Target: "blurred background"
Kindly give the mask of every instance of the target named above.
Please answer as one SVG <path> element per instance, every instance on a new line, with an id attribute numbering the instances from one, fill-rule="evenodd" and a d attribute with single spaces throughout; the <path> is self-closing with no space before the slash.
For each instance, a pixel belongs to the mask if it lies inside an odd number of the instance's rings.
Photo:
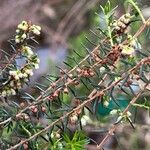
<path id="1" fill-rule="evenodd" d="M 82 47 L 81 43 L 84 43 L 87 47 L 92 49 L 93 45 L 85 38 L 88 37 L 93 43 L 97 43 L 97 38 L 90 33 L 95 30 L 98 26 L 102 26 L 104 25 L 100 17 L 100 6 L 105 4 L 106 0 L 0 0 L 0 48 L 5 50 L 9 50 L 11 48 L 7 40 L 13 37 L 15 33 L 16 26 L 23 20 L 28 20 L 36 24 L 41 26 L 42 30 L 41 36 L 37 40 L 39 41 L 39 45 L 35 45 L 35 49 L 41 61 L 39 70 L 36 71 L 34 77 L 32 81 L 39 80 L 40 76 L 49 73 L 56 73 L 55 65 L 63 66 L 63 61 L 68 61 L 67 56 L 72 56 L 74 48 L 75 49 L 84 56 L 84 47 Z M 127 128 L 120 127 L 118 132 L 122 133 L 120 142 L 122 145 L 122 147 L 128 147 L 125 149 L 131 148 L 130 144 L 131 145 L 136 145 L 135 149 L 139 149 L 138 148 L 137 144 L 141 144 L 140 146 L 144 148 L 146 142 L 150 142 L 150 130 L 148 135 L 147 133 L 148 129 L 146 124 L 150 124 L 150 119 L 145 117 L 144 115 L 145 114 L 140 114 L 144 116 L 145 127 L 139 129 L 135 134 L 131 131 L 131 127 L 125 127 Z M 150 0 L 142 0 L 138 2 L 142 9 L 143 13 L 146 18 L 150 17 Z M 124 0 L 110 0 L 114 6 L 118 5 L 118 9 L 116 13 L 119 18 L 124 12 L 124 8 L 123 4 Z M 89 135 L 97 141 L 99 141 L 100 135 L 97 136 L 97 132 L 91 133 L 90 132 L 89 128 L 87 128 L 87 132 L 89 132 Z M 107 143 L 108 147 L 111 145 L 115 146 L 116 138 L 115 139 L 109 142 L 111 143 Z M 148 41 L 144 41 L 146 47 L 150 45 Z M 146 139 L 143 139 L 139 136 L 142 133 Z M 72 65 L 74 65 L 73 62 L 68 62 Z M 144 142 L 137 143 L 141 140 Z M 22 62 L 18 59 L 18 63 Z M 130 142 L 126 142 L 130 139 L 131 138 Z M 135 138 L 137 139 L 136 143 L 135 143 Z M 92 150 L 92 145 L 90 149 Z M 133 135 L 130 135 L 131 132 Z M 125 137 L 122 135 L 125 134 Z M 142 109 L 141 112 L 143 113 Z"/>

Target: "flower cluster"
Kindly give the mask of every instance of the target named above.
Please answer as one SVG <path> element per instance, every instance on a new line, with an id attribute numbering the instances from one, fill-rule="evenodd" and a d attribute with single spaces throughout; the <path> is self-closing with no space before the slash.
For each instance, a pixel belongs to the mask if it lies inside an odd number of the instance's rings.
<path id="1" fill-rule="evenodd" d="M 114 22 L 112 25 L 114 29 L 114 31 L 118 34 L 126 33 L 127 32 L 127 28 L 131 20 L 131 16 L 128 12 L 127 14 L 125 14 L 118 19 L 119 20 L 115 21 Z"/>
<path id="2" fill-rule="evenodd" d="M 12 95 L 16 95 L 16 90 L 17 90 L 21 89 L 25 82 L 26 83 L 29 79 L 31 75 L 32 77 L 33 73 L 33 69 L 38 69 L 39 67 L 38 62 L 39 64 L 39 60 L 36 55 L 32 55 L 34 56 L 30 57 L 30 60 L 28 60 L 27 64 L 19 70 L 20 69 L 14 70 L 9 71 L 9 80 L 10 80 L 8 84 L 6 84 L 8 85 L 4 87 L 2 93 L 1 93 L 3 97 Z"/>
<path id="3" fill-rule="evenodd" d="M 33 69 L 38 69 L 39 67 L 39 63 L 40 61 L 37 55 L 33 52 L 31 47 L 27 46 L 27 44 L 24 44 L 22 43 L 19 48 L 21 53 L 21 55 L 25 56 L 26 60 L 26 62 L 23 67 L 22 67 L 18 69 L 13 69 L 9 71 L 8 77 L 8 81 L 6 85 L 0 90 L 0 94 L 4 97 L 12 95 L 16 95 L 16 92 L 20 89 L 21 89 L 24 84 L 29 81 L 29 79 L 33 74 Z M 39 35 L 41 30 L 39 26 L 31 25 L 30 27 L 29 25 L 26 21 L 22 21 L 22 23 L 18 25 L 16 32 L 17 34 L 16 38 L 16 42 L 17 44 L 19 39 L 19 42 L 23 42 L 21 41 L 25 39 L 23 38 L 22 39 L 22 34 L 25 38 L 24 33 L 26 36 L 27 31 L 32 32 L 35 34 Z"/>
<path id="4" fill-rule="evenodd" d="M 25 21 L 22 21 L 18 26 L 16 32 L 15 41 L 16 43 L 20 43 L 24 42 L 25 39 L 27 39 L 29 33 L 32 33 L 36 35 L 40 35 L 41 27 L 33 24 L 32 26 L 29 22 Z"/>

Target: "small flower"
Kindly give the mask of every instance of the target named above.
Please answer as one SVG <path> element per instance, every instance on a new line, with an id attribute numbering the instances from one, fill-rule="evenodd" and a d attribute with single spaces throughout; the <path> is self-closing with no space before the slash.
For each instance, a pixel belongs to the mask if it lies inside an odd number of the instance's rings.
<path id="1" fill-rule="evenodd" d="M 118 26 L 115 27 L 116 30 L 120 30 L 121 28 Z"/>
<path id="2" fill-rule="evenodd" d="M 54 138 L 54 133 L 51 133 L 50 137 L 51 135 L 51 138 Z"/>
<path id="3" fill-rule="evenodd" d="M 16 74 L 17 76 L 17 72 L 15 71 L 9 71 L 9 75 L 15 76 Z"/>
<path id="4" fill-rule="evenodd" d="M 39 69 L 39 64 L 34 64 L 34 68 L 37 69 Z"/>
<path id="5" fill-rule="evenodd" d="M 124 24 L 122 24 L 121 28 L 125 29 L 126 27 L 126 25 Z"/>
<path id="6" fill-rule="evenodd" d="M 115 28 L 117 26 L 117 22 L 114 22 L 113 25 Z"/>
<path id="7" fill-rule="evenodd" d="M 17 89 L 21 89 L 21 83 L 19 82 L 18 81 L 16 87 L 17 85 Z"/>
<path id="8" fill-rule="evenodd" d="M 22 23 L 18 25 L 18 29 L 20 29 L 24 31 L 26 31 L 28 29 L 28 25 L 27 21 L 22 21 Z"/>
<path id="9" fill-rule="evenodd" d="M 12 95 L 16 95 L 16 91 L 13 89 L 11 89 L 11 93 Z"/>
<path id="10" fill-rule="evenodd" d="M 120 122 L 121 121 L 123 117 L 121 116 L 118 117 L 116 122 Z"/>
<path id="11" fill-rule="evenodd" d="M 30 79 L 26 78 L 24 80 L 24 82 L 28 82 L 29 80 Z M 28 75 L 26 73 L 27 76 L 26 77 L 28 77 Z"/>
<path id="12" fill-rule="evenodd" d="M 133 55 L 135 51 L 136 50 L 132 47 L 127 46 L 129 45 L 124 45 L 122 48 L 122 54 L 124 54 L 128 55 L 133 56 Z"/>
<path id="13" fill-rule="evenodd" d="M 131 15 L 128 13 L 126 13 L 125 16 L 125 18 L 131 18 Z"/>
<path id="14" fill-rule="evenodd" d="M 60 134 L 58 133 L 56 133 L 55 136 L 58 140 L 60 138 Z"/>
<path id="15" fill-rule="evenodd" d="M 36 25 L 35 28 L 37 28 L 37 30 L 41 31 L 41 27 Z"/>
<path id="16" fill-rule="evenodd" d="M 20 43 L 20 38 L 17 34 L 15 37 L 15 41 L 16 43 Z"/>
<path id="17" fill-rule="evenodd" d="M 103 105 L 107 107 L 109 104 L 109 102 L 105 100 L 103 104 Z"/>
<path id="18" fill-rule="evenodd" d="M 23 78 L 23 74 L 20 72 L 18 75 L 19 78 Z"/>
<path id="19" fill-rule="evenodd" d="M 23 145 L 23 149 L 26 150 L 28 150 L 29 146 L 28 147 L 28 143 L 24 143 Z"/>
<path id="20" fill-rule="evenodd" d="M 11 90 L 9 89 L 8 88 L 7 93 L 8 96 L 11 95 Z"/>
<path id="21" fill-rule="evenodd" d="M 124 19 L 124 23 L 127 24 L 130 22 L 130 19 Z"/>
<path id="22" fill-rule="evenodd" d="M 120 27 L 122 27 L 123 23 L 120 21 L 118 21 L 117 25 Z"/>
<path id="23" fill-rule="evenodd" d="M 63 149 L 63 145 L 60 141 L 58 144 L 58 148 L 61 149 Z"/>
<path id="24" fill-rule="evenodd" d="M 100 67 L 100 72 L 104 72 L 106 70 L 105 67 Z"/>
<path id="25" fill-rule="evenodd" d="M 23 40 L 27 38 L 25 37 L 27 37 L 25 33 L 23 35 L 22 33 L 21 39 Z"/>
<path id="26" fill-rule="evenodd" d="M 115 77 L 115 82 L 119 81 L 121 78 L 122 77 Z"/>
<path id="27" fill-rule="evenodd" d="M 73 125 L 74 124 L 76 123 L 78 119 L 77 114 L 76 116 L 75 114 L 70 117 L 70 121 Z"/>
<path id="28" fill-rule="evenodd" d="M 14 81 L 10 81 L 10 86 L 13 87 L 14 87 Z"/>
<path id="29" fill-rule="evenodd" d="M 18 75 L 16 75 L 14 76 L 15 80 L 19 80 L 20 79 Z"/>
<path id="30" fill-rule="evenodd" d="M 86 126 L 86 125 L 89 121 L 90 119 L 87 115 L 83 115 L 81 119 L 81 122 L 82 126 Z"/>
<path id="31" fill-rule="evenodd" d="M 69 92 L 67 87 L 65 87 L 63 91 L 65 94 L 68 94 Z"/>
<path id="32" fill-rule="evenodd" d="M 6 97 L 7 93 L 5 89 L 3 92 L 2 90 L 2 96 L 5 97 Z"/>
<path id="33" fill-rule="evenodd" d="M 36 61 L 38 63 L 40 63 L 40 59 L 38 57 Z"/>
<path id="34" fill-rule="evenodd" d="M 30 28 L 31 31 L 36 35 L 40 35 L 41 27 L 40 26 L 32 25 Z"/>
<path id="35" fill-rule="evenodd" d="M 34 109 L 33 110 L 32 112 L 34 113 L 37 113 L 38 109 L 36 108 Z"/>
<path id="36" fill-rule="evenodd" d="M 113 109 L 110 113 L 112 115 L 113 115 L 117 114 L 118 110 L 117 109 Z"/>
<path id="37" fill-rule="evenodd" d="M 40 35 L 40 31 L 39 31 L 35 29 L 33 31 L 34 34 L 39 35 Z"/>
<path id="38" fill-rule="evenodd" d="M 34 54 L 31 48 L 27 46 L 23 46 L 22 49 L 25 55 L 28 57 L 32 56 Z"/>
<path id="39" fill-rule="evenodd" d="M 31 69 L 27 69 L 26 68 L 25 73 L 31 76 L 33 75 L 33 71 Z"/>
<path id="40" fill-rule="evenodd" d="M 27 121 L 31 120 L 30 119 L 30 117 L 26 114 L 24 114 L 24 119 Z"/>
<path id="41" fill-rule="evenodd" d="M 28 74 L 27 73 L 23 73 L 23 77 L 26 78 L 28 77 Z"/>
<path id="42" fill-rule="evenodd" d="M 17 28 L 16 33 L 20 33 L 20 30 L 18 29 Z"/>

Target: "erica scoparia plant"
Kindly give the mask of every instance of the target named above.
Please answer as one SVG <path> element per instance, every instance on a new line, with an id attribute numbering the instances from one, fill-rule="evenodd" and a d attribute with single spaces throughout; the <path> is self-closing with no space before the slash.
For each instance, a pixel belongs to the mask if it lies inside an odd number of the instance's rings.
<path id="1" fill-rule="evenodd" d="M 150 19 L 145 20 L 137 4 L 131 0 L 127 0 L 126 2 L 130 8 L 130 12 L 127 12 L 120 17 L 116 17 L 114 12 L 118 10 L 112 7 L 109 0 L 104 7 L 101 7 L 104 18 L 100 20 L 105 23 L 106 26 L 101 28 L 97 31 L 91 31 L 98 38 L 98 42 L 96 47 L 90 50 L 85 46 L 84 47 L 87 52 L 87 56 L 82 56 L 76 50 L 74 55 L 79 56 L 78 61 L 71 57 L 71 60 L 76 62 L 77 66 L 70 66 L 68 62 L 65 62 L 67 69 L 61 68 L 59 66 L 60 72 L 58 75 L 48 75 L 44 78 L 50 83 L 48 84 L 38 83 L 35 87 L 40 91 L 40 95 L 37 94 L 33 95 L 26 93 L 22 97 L 22 102 L 14 102 L 11 98 L 12 95 L 16 95 L 20 90 L 24 84 L 29 82 L 29 77 L 33 75 L 33 69 L 37 69 L 38 67 L 39 60 L 37 56 L 32 50 L 31 46 L 28 45 L 28 41 L 33 40 L 34 35 L 39 35 L 41 28 L 28 22 L 24 21 L 17 27 L 15 39 L 11 43 L 14 49 L 15 49 L 13 59 L 1 69 L 1 86 L 0 91 L 2 100 L 0 109 L 1 149 L 7 149 L 11 150 L 16 149 L 51 149 L 55 150 L 59 149 L 68 150 L 82 150 L 87 148 L 89 141 L 94 141 L 83 132 L 81 130 L 85 131 L 85 126 L 98 124 L 98 128 L 102 129 L 101 122 L 102 117 L 100 113 L 106 110 L 109 113 L 105 116 L 113 119 L 107 119 L 107 124 L 112 124 L 112 120 L 115 120 L 113 124 L 101 141 L 95 142 L 97 149 L 103 148 L 112 135 L 114 135 L 116 130 L 121 123 L 125 125 L 128 123 L 134 128 L 133 117 L 133 107 L 141 107 L 150 110 L 149 103 L 145 102 L 137 103 L 138 98 L 147 99 L 143 93 L 149 96 L 150 84 L 150 59 L 149 50 L 145 50 L 141 44 L 139 38 L 142 33 L 144 36 L 144 30 L 149 29 Z M 25 57 L 26 60 L 24 65 L 20 67 L 16 65 L 15 61 L 18 56 Z M 122 105 L 121 97 L 127 98 L 126 105 Z M 138 23 L 139 27 L 137 30 L 133 30 Z M 41 118 L 45 122 L 40 122 Z"/>

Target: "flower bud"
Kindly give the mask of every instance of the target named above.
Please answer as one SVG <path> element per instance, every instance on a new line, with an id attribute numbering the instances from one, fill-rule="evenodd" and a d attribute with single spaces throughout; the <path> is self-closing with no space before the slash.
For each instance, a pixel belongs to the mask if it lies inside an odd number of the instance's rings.
<path id="1" fill-rule="evenodd" d="M 50 137 L 51 135 L 51 138 L 54 138 L 54 133 L 51 133 Z"/>
<path id="2" fill-rule="evenodd" d="M 125 16 L 125 18 L 131 18 L 131 15 L 128 13 L 126 13 Z"/>
<path id="3" fill-rule="evenodd" d="M 32 25 L 30 29 L 35 35 L 40 35 L 41 27 L 40 26 Z"/>
<path id="4" fill-rule="evenodd" d="M 25 107 L 25 103 L 23 102 L 21 102 L 20 105 L 21 108 L 24 108 Z"/>
<path id="5" fill-rule="evenodd" d="M 10 86 L 13 87 L 14 87 L 14 81 L 10 81 Z"/>
<path id="6" fill-rule="evenodd" d="M 23 33 L 21 37 L 23 41 L 25 38 L 26 40 L 26 36 L 27 37 L 25 33 L 24 34 Z"/>
<path id="7" fill-rule="evenodd" d="M 25 73 L 31 76 L 33 75 L 33 73 L 31 69 L 27 69 L 26 68 Z"/>
<path id="8" fill-rule="evenodd" d="M 9 88 L 7 91 L 7 95 L 10 96 L 11 94 L 11 90 Z"/>
<path id="9" fill-rule="evenodd" d="M 21 83 L 19 82 L 17 82 L 17 88 L 20 89 L 21 89 Z"/>
<path id="10" fill-rule="evenodd" d="M 28 25 L 27 21 L 22 21 L 22 23 L 18 25 L 18 29 L 20 29 L 24 31 L 26 31 L 28 29 Z"/>
<path id="11" fill-rule="evenodd" d="M 17 70 L 15 71 L 9 71 L 9 74 L 13 76 L 16 76 L 17 74 Z"/>
<path id="12" fill-rule="evenodd" d="M 39 64 L 34 64 L 35 69 L 39 69 Z"/>
<path id="13" fill-rule="evenodd" d="M 120 21 L 118 21 L 117 26 L 122 27 L 123 23 Z"/>
<path id="14" fill-rule="evenodd" d="M 103 105 L 107 107 L 109 104 L 109 102 L 108 101 L 104 101 Z"/>
<path id="15" fill-rule="evenodd" d="M 65 89 L 64 87 L 64 93 L 67 94 L 69 93 L 67 86 Z"/>
<path id="16" fill-rule="evenodd" d="M 41 27 L 36 25 L 37 30 L 41 31 Z"/>
<path id="17" fill-rule="evenodd" d="M 23 77 L 26 78 L 28 77 L 28 74 L 27 73 L 23 73 Z"/>
<path id="18" fill-rule="evenodd" d="M 60 138 L 60 134 L 58 133 L 55 134 L 55 135 L 58 140 Z"/>
<path id="19" fill-rule="evenodd" d="M 132 115 L 128 110 L 127 115 L 129 117 Z"/>
<path id="20" fill-rule="evenodd" d="M 17 28 L 16 33 L 19 33 L 21 31 L 18 29 Z"/>
<path id="21" fill-rule="evenodd" d="M 130 20 L 131 19 L 125 19 L 124 22 L 126 24 L 128 24 Z"/>
<path id="22" fill-rule="evenodd" d="M 15 38 L 15 42 L 18 43 L 20 43 L 20 39 L 19 38 Z"/>
<path id="23" fill-rule="evenodd" d="M 19 78 L 23 78 L 23 74 L 20 72 L 18 75 Z"/>
<path id="24" fill-rule="evenodd" d="M 116 30 L 120 30 L 121 28 L 118 26 L 115 27 Z"/>
<path id="25" fill-rule="evenodd" d="M 29 119 L 30 119 L 28 115 L 26 114 L 25 113 L 24 118 L 27 122 Z"/>
<path id="26" fill-rule="evenodd" d="M 122 24 L 121 28 L 125 29 L 126 27 L 126 25 L 124 24 Z"/>
<path id="27" fill-rule="evenodd" d="M 46 112 L 46 108 L 42 106 L 41 110 L 43 111 L 41 112 Z"/>
<path id="28" fill-rule="evenodd" d="M 24 150 L 28 150 L 28 145 L 29 144 L 25 143 L 23 145 Z"/>
<path id="29" fill-rule="evenodd" d="M 6 97 L 7 93 L 5 89 L 4 92 L 3 90 L 1 95 L 4 97 Z"/>
<path id="30" fill-rule="evenodd" d="M 37 63 L 40 63 L 40 59 L 38 57 L 36 60 Z"/>
<path id="31" fill-rule="evenodd" d="M 110 113 L 112 115 L 118 114 L 117 113 L 117 109 L 113 109 Z"/>
<path id="32" fill-rule="evenodd" d="M 17 75 L 14 76 L 15 80 L 19 80 L 19 76 Z"/>
<path id="33" fill-rule="evenodd" d="M 13 89 L 11 89 L 11 93 L 12 95 L 16 95 L 16 91 Z"/>
<path id="34" fill-rule="evenodd" d="M 76 116 L 75 114 L 70 117 L 70 121 L 73 125 L 74 124 L 76 123 L 78 119 L 77 114 Z"/>

